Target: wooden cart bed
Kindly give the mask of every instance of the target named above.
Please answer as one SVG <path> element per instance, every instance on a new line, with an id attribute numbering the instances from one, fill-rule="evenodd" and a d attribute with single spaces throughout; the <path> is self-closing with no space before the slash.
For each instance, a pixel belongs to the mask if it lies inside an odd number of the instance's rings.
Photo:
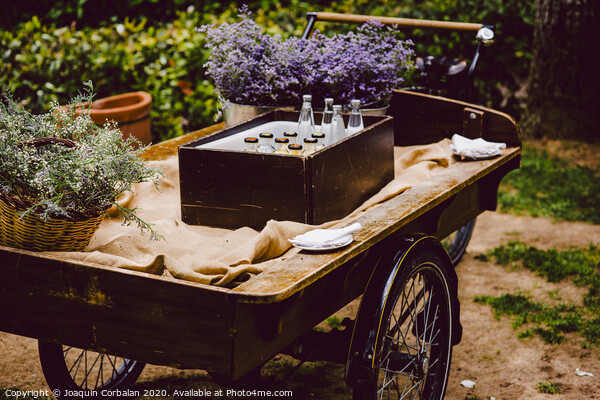
<path id="1" fill-rule="evenodd" d="M 233 289 L 228 289 L 91 264 L 71 262 L 22 250 L 0 247 L 0 330 L 16 334 L 122 356 L 154 364 L 203 369 L 236 378 L 242 376 L 269 359 L 320 322 L 363 293 L 372 270 L 371 255 L 390 238 L 413 232 L 421 232 L 443 238 L 484 211 L 495 209 L 498 185 L 503 176 L 520 165 L 521 148 L 518 129 L 510 117 L 492 110 L 446 99 L 411 93 L 396 93 L 389 113 L 401 124 L 396 127 L 397 145 L 433 142 L 457 132 L 467 131 L 491 141 L 502 141 L 508 144 L 502 155 L 493 159 L 455 163 L 429 180 L 369 210 L 357 220 L 364 226 L 351 245 L 337 252 L 317 254 L 299 252 Z M 146 154 L 147 158 L 157 159 L 175 154 L 179 145 L 220 129 L 221 124 L 151 147 Z"/>

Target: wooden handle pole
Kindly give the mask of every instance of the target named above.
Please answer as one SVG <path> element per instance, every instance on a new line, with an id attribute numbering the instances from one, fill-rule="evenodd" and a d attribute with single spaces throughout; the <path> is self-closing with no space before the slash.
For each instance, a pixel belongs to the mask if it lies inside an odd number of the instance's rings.
<path id="1" fill-rule="evenodd" d="M 374 20 L 378 21 L 384 24 L 393 24 L 404 27 L 442 29 L 472 31 L 477 31 L 485 25 L 478 23 L 471 23 L 444 21 L 428 20 L 403 18 L 371 16 L 366 15 L 346 14 L 323 12 L 317 12 L 316 15 L 318 21 L 340 22 L 363 23 Z"/>

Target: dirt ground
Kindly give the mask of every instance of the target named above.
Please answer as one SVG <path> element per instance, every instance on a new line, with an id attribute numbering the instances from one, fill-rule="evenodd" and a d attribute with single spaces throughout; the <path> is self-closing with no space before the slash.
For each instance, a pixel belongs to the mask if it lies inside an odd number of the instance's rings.
<path id="1" fill-rule="evenodd" d="M 567 282 L 552 284 L 528 271 L 499 266 L 491 262 L 478 261 L 474 256 L 515 238 L 540 248 L 586 246 L 590 243 L 600 244 L 600 227 L 581 223 L 555 223 L 547 219 L 515 216 L 501 213 L 486 213 L 478 218 L 474 234 L 466 255 L 458 267 L 461 319 L 464 329 L 462 342 L 454 348 L 450 377 L 446 398 L 450 400 L 476 399 L 600 399 L 600 348 L 583 349 L 580 338 L 572 336 L 558 346 L 545 344 L 540 338 L 518 339 L 508 318 L 496 319 L 490 307 L 473 302 L 474 296 L 513 293 L 519 290 L 539 299 L 547 298 L 549 291 L 556 290 L 563 299 L 579 304 L 585 291 Z M 351 399 L 351 393 L 343 381 L 343 367 L 323 362 L 301 364 L 285 356 L 278 356 L 263 368 L 264 380 L 274 388 L 292 390 L 294 399 Z M 0 388 L 18 388 L 22 390 L 34 390 L 47 389 L 39 363 L 36 340 L 0 332 Z M 204 371 L 181 371 L 165 367 L 147 366 L 134 389 L 161 389 L 174 390 L 206 389 L 215 392 L 219 388 Z M 539 381 L 549 381 L 559 384 L 565 391 L 559 395 L 542 394 L 536 389 Z M 475 389 L 467 389 L 459 383 L 467 379 L 476 382 Z M 576 368 L 594 374 L 594 377 L 574 375 Z"/>

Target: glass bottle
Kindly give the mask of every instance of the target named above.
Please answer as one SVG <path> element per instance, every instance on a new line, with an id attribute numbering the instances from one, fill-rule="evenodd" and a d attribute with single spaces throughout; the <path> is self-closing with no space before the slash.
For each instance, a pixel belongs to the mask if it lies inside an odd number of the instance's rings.
<path id="1" fill-rule="evenodd" d="M 289 131 L 283 133 L 284 137 L 288 138 L 290 144 L 296 144 L 297 140 L 297 136 L 298 136 L 297 132 Z"/>
<path id="2" fill-rule="evenodd" d="M 304 149 L 303 153 L 304 155 L 308 155 L 313 153 L 316 151 L 317 139 L 315 138 L 311 137 L 309 138 L 305 138 L 304 141 Z"/>
<path id="3" fill-rule="evenodd" d="M 321 132 L 317 132 L 312 135 L 313 138 L 317 139 L 316 149 L 317 151 L 325 147 L 325 134 Z"/>
<path id="4" fill-rule="evenodd" d="M 331 144 L 335 143 L 345 138 L 346 136 L 345 124 L 343 119 L 342 110 L 342 105 L 333 105 L 333 116 L 330 135 Z"/>
<path id="5" fill-rule="evenodd" d="M 288 150 L 290 154 L 297 155 L 302 155 L 303 151 L 303 146 L 299 144 L 289 144 L 288 146 Z"/>
<path id="6" fill-rule="evenodd" d="M 298 123 L 298 138 L 301 142 L 305 138 L 310 138 L 315 131 L 314 117 L 311 103 L 312 97 L 311 95 L 303 95 L 303 104 L 301 109 L 299 118 Z"/>
<path id="7" fill-rule="evenodd" d="M 257 150 L 258 139 L 255 137 L 246 137 L 244 140 L 244 151 L 249 152 L 256 152 Z"/>
<path id="8" fill-rule="evenodd" d="M 330 132 L 331 124 L 333 116 L 333 102 L 334 102 L 333 98 L 325 98 L 325 105 L 323 113 L 323 116 L 321 124 L 321 131 L 326 135 L 326 139 L 329 135 L 330 138 Z"/>
<path id="9" fill-rule="evenodd" d="M 316 125 L 316 121 L 314 117 L 314 114 L 312 106 L 312 95 L 310 94 L 305 94 L 307 95 L 303 95 L 303 103 L 306 102 L 307 102 L 311 104 L 311 108 L 310 111 L 312 120 Z"/>
<path id="10" fill-rule="evenodd" d="M 276 148 L 275 153 L 280 154 L 289 154 L 288 146 L 289 144 L 289 139 L 285 137 L 283 138 L 276 138 L 275 141 L 275 146 Z"/>
<path id="11" fill-rule="evenodd" d="M 364 129 L 364 125 L 360 108 L 360 100 L 354 98 L 351 102 L 351 112 L 349 118 L 347 133 L 348 136 L 360 131 Z"/>
<path id="12" fill-rule="evenodd" d="M 258 153 L 272 153 L 276 150 L 272 144 L 273 134 L 271 133 L 260 133 L 259 136 L 259 143 L 257 149 Z"/>

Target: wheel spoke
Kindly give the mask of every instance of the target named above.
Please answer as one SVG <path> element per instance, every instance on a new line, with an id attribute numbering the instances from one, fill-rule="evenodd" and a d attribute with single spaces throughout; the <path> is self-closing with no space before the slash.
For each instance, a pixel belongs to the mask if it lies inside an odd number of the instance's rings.
<path id="1" fill-rule="evenodd" d="M 107 358 L 112 367 L 113 375 L 117 371 L 116 364 L 116 355 L 114 361 L 114 363 L 110 356 L 107 356 Z"/>
<path id="2" fill-rule="evenodd" d="M 93 390 L 116 389 L 122 390 L 129 389 L 140 375 L 144 367 L 143 363 L 100 352 L 90 351 L 63 345 L 39 341 L 39 350 L 41 365 L 48 384 L 51 389 L 68 390 Z"/>
<path id="3" fill-rule="evenodd" d="M 99 387 L 103 386 L 104 384 L 103 374 L 104 354 L 100 354 L 100 360 L 99 369 L 98 373 L 96 377 L 95 388 L 99 388 Z M 100 386 L 99 385 L 99 380 L 100 382 Z"/>
<path id="4" fill-rule="evenodd" d="M 397 291 L 398 295 L 387 312 L 386 318 L 387 324 L 380 343 L 377 349 L 379 377 L 377 392 L 377 399 L 425 399 L 434 395 L 437 397 L 445 387 L 448 370 L 446 359 L 451 347 L 449 342 L 450 326 L 447 322 L 450 317 L 445 314 L 450 300 L 446 276 L 436 264 L 426 262 L 413 268 L 403 279 L 403 286 Z"/>
<path id="5" fill-rule="evenodd" d="M 102 355 L 103 354 L 98 354 L 95 359 L 91 366 L 90 366 L 88 370 L 87 361 L 87 356 L 86 359 L 86 371 L 83 382 L 81 383 L 85 382 L 85 388 L 88 389 L 88 382 L 90 375 L 93 371 L 95 366 L 99 359 L 101 359 Z"/>
<path id="6" fill-rule="evenodd" d="M 85 351 L 82 351 L 77 358 L 72 366 L 69 370 L 69 374 L 70 374 L 74 380 L 78 373 L 79 367 L 82 361 L 82 359 L 84 356 Z M 72 373 L 73 368 L 75 368 L 76 367 L 75 371 L 76 372 Z"/>
<path id="7" fill-rule="evenodd" d="M 75 384 L 82 389 L 96 389 L 102 387 L 113 378 L 129 373 L 129 364 L 125 358 L 121 364 L 118 363 L 119 357 L 100 353 L 90 352 L 78 349 L 80 352 L 72 363 L 68 363 L 67 357 L 75 349 L 71 347 L 63 348 L 63 353 L 65 364 L 68 368 L 68 372 Z M 90 384 L 95 385 L 90 388 Z"/>
<path id="8" fill-rule="evenodd" d="M 413 305 L 414 306 L 411 310 L 411 322 L 414 327 L 415 327 L 416 345 L 419 354 L 421 351 L 421 349 L 419 345 L 419 327 L 417 321 L 417 306 L 418 308 L 417 297 L 415 291 L 414 278 L 412 282 Z"/>
<path id="9" fill-rule="evenodd" d="M 436 320 L 432 321 L 431 325 L 429 325 L 430 318 L 431 304 L 433 303 L 434 295 L 434 289 L 432 286 L 431 288 L 428 292 L 429 296 L 427 303 L 426 301 L 427 306 L 426 310 L 423 311 L 424 317 L 424 323 L 423 342 L 426 343 L 424 342 L 430 343 L 431 335 L 432 334 L 428 335 L 430 336 L 428 341 L 427 338 L 427 334 L 429 327 L 434 325 L 435 321 Z"/>

